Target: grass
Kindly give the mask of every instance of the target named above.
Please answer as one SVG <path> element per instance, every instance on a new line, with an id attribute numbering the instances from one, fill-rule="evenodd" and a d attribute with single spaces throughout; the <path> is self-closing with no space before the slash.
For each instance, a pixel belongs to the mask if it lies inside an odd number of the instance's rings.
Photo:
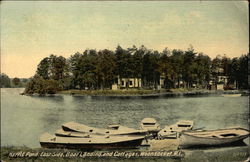
<path id="1" fill-rule="evenodd" d="M 201 93 L 209 90 L 205 90 L 191 89 L 177 88 L 179 89 L 161 90 L 156 90 L 138 89 L 131 89 L 113 90 L 76 90 L 74 89 L 61 91 L 57 93 L 60 94 L 83 95 L 96 96 L 136 96 L 151 95 L 169 93 L 174 93 L 172 94 L 182 93 L 193 92 L 197 92 Z"/>
<path id="2" fill-rule="evenodd" d="M 121 90 L 75 90 L 71 89 L 73 90 L 60 91 L 59 94 L 72 94 L 89 95 L 105 95 L 119 95 L 123 96 L 130 95 L 142 95 L 155 94 L 167 92 L 167 90 L 149 90 L 135 89 L 131 89 L 125 90 L 127 89 Z"/>

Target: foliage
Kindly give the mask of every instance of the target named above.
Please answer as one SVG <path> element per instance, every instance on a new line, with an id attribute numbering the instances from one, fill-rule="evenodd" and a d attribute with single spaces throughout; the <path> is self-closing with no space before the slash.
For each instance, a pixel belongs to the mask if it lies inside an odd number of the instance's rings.
<path id="1" fill-rule="evenodd" d="M 34 93 L 42 95 L 47 94 L 54 94 L 58 91 L 62 90 L 62 88 L 58 81 L 54 80 L 46 80 L 41 77 L 37 75 L 36 75 L 29 81 L 28 85 L 27 85 L 24 93 L 27 94 L 34 94 Z"/>
<path id="2" fill-rule="evenodd" d="M 50 63 L 50 59 L 49 57 L 45 57 L 39 64 L 37 68 L 37 72 L 36 70 L 37 75 L 38 75 L 45 79 L 49 79 L 49 75 Z"/>
<path id="3" fill-rule="evenodd" d="M 0 75 L 1 75 L 0 86 L 2 88 L 16 88 L 25 87 L 28 81 L 28 79 L 24 78 L 16 78 L 18 77 L 12 78 L 14 79 L 8 77 L 6 74 L 2 73 Z"/>
<path id="4" fill-rule="evenodd" d="M 94 49 L 87 49 L 82 53 L 78 52 L 71 56 L 67 59 L 61 56 L 51 55 L 49 57 L 45 57 L 38 65 L 35 77 L 29 82 L 26 89 L 27 93 L 38 93 L 42 94 L 49 93 L 54 93 L 59 90 L 75 89 L 102 90 L 111 88 L 112 84 L 117 83 L 118 79 L 127 78 L 141 78 L 143 88 L 156 89 L 160 83 L 160 78 L 164 80 L 164 89 L 177 88 L 191 88 L 195 87 L 202 88 L 207 88 L 212 80 L 216 85 L 218 82 L 218 77 L 223 75 L 229 77 L 229 80 L 228 84 L 236 83 L 237 88 L 243 89 L 248 88 L 247 72 L 248 60 L 249 55 L 243 55 L 239 58 L 235 58 L 231 59 L 225 56 L 218 55 L 216 58 L 212 59 L 205 54 L 196 52 L 192 46 L 185 51 L 176 49 L 172 50 L 172 51 L 166 48 L 161 52 L 149 49 L 142 45 L 141 47 L 132 46 L 131 48 L 125 49 L 118 45 L 114 51 L 106 49 L 97 51 Z M 49 86 L 50 84 L 54 86 Z"/>
<path id="5" fill-rule="evenodd" d="M 6 74 L 2 73 L 0 75 L 1 75 L 0 86 L 0 88 L 7 88 L 11 87 L 10 79 Z"/>
<path id="6" fill-rule="evenodd" d="M 16 77 L 12 79 L 12 84 L 13 82 L 14 86 L 18 86 L 21 82 L 19 78 Z"/>
<path id="7" fill-rule="evenodd" d="M 225 56 L 218 55 L 215 59 L 212 60 L 212 68 L 211 66 L 212 71 L 212 75 L 215 81 L 216 81 L 218 76 L 220 75 L 224 75 L 229 77 L 228 85 L 233 84 L 235 84 L 235 87 L 238 89 L 247 89 L 249 88 L 248 79 L 248 68 L 249 52 L 247 55 L 243 55 L 240 57 L 235 57 L 231 59 Z"/>

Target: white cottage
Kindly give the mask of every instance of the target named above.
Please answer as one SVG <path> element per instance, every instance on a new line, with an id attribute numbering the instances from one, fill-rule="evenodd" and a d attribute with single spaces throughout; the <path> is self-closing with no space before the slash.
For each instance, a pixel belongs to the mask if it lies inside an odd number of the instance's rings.
<path id="1" fill-rule="evenodd" d="M 141 78 L 119 78 L 118 76 L 116 83 L 112 85 L 112 90 L 114 90 L 126 88 L 141 88 L 142 86 L 141 82 Z"/>

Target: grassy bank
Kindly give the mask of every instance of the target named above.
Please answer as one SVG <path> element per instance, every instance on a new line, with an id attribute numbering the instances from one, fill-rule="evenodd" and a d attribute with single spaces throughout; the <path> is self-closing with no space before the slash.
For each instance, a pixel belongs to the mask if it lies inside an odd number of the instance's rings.
<path id="1" fill-rule="evenodd" d="M 55 94 L 39 94 L 35 93 L 33 94 L 29 94 L 21 93 L 21 95 L 42 96 L 51 96 L 62 95 L 83 96 L 117 96 L 117 97 L 121 96 L 129 97 L 129 96 L 156 97 L 161 97 L 159 96 L 166 97 L 191 96 L 212 95 L 220 95 L 224 93 L 227 94 L 231 94 L 240 93 L 245 96 L 250 94 L 247 90 L 232 90 L 234 91 L 227 90 L 229 91 L 218 90 L 196 89 L 192 89 L 178 88 L 178 89 L 158 90 L 138 89 L 132 89 L 112 90 L 78 90 L 74 89 L 59 91 Z"/>
<path id="2" fill-rule="evenodd" d="M 119 95 L 123 96 L 132 95 L 143 95 L 156 94 L 170 92 L 167 90 L 151 90 L 133 89 L 124 90 L 126 89 L 122 90 L 70 90 L 62 91 L 58 92 L 58 94 L 62 94 L 79 95 L 87 95 L 94 96 L 98 95 L 105 96 L 109 95 L 114 96 Z"/>
<path id="3" fill-rule="evenodd" d="M 139 96 L 148 95 L 167 94 L 188 94 L 186 93 L 201 94 L 214 93 L 214 91 L 203 90 L 191 89 L 186 89 L 180 88 L 182 89 L 178 89 L 160 90 L 154 90 L 136 89 L 132 89 L 114 90 L 72 90 L 67 90 L 58 92 L 58 94 L 64 94 L 77 95 L 81 95 L 100 96 Z"/>

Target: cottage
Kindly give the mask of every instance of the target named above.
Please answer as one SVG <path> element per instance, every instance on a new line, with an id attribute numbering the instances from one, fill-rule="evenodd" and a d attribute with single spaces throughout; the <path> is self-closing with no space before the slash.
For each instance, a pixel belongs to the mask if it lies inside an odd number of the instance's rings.
<path id="1" fill-rule="evenodd" d="M 118 86 L 121 88 L 141 88 L 141 79 L 139 78 L 120 78 L 122 79 L 118 79 Z"/>
<path id="2" fill-rule="evenodd" d="M 115 82 L 116 83 L 112 85 L 112 90 L 114 90 L 126 88 L 140 88 L 142 87 L 141 78 L 120 78 L 118 77 Z"/>

